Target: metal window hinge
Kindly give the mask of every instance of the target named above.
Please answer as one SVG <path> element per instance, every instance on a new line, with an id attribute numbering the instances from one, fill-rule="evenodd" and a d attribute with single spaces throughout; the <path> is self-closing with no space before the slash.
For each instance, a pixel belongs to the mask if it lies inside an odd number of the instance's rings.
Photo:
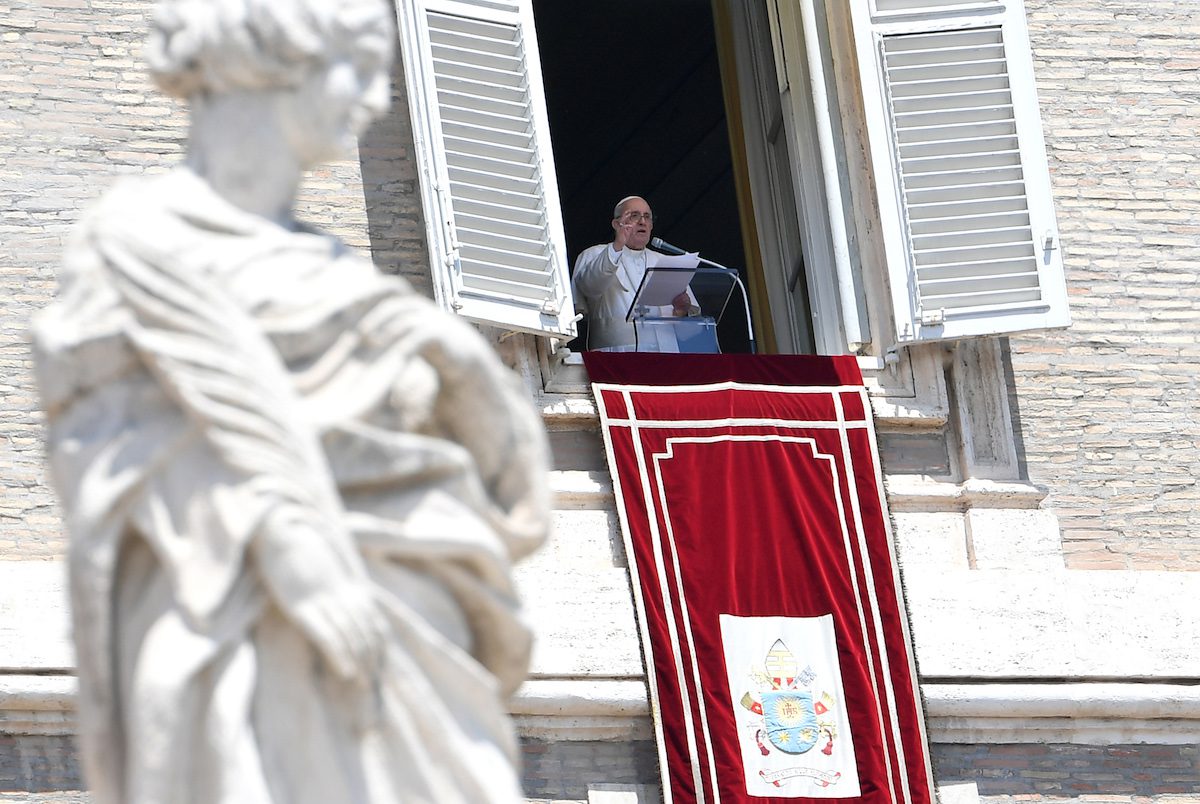
<path id="1" fill-rule="evenodd" d="M 558 339 L 551 339 L 551 347 L 550 360 L 556 366 L 562 364 L 572 354 L 572 350 L 566 345 L 566 341 Z"/>

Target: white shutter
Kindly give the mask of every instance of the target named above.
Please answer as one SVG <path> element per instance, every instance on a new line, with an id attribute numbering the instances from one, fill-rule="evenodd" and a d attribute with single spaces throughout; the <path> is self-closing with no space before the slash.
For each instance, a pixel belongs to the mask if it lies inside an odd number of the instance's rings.
<path id="1" fill-rule="evenodd" d="M 574 336 L 575 330 L 562 221 L 551 149 L 531 0 L 397 0 L 400 34 L 436 295 L 441 304 L 473 320 L 538 334 Z"/>
<path id="2" fill-rule="evenodd" d="M 898 342 L 904 343 L 1067 326 L 1069 313 L 1022 0 L 857 0 L 851 3 L 867 117 L 867 126 L 881 216 Z"/>

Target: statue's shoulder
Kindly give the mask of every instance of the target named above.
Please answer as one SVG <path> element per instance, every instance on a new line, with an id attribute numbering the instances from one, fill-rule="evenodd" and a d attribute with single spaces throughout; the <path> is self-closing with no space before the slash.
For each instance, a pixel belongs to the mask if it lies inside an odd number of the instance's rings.
<path id="1" fill-rule="evenodd" d="M 128 218 L 146 219 L 136 211 L 147 206 L 142 191 L 150 181 L 126 179 L 117 183 L 87 209 L 67 240 L 58 274 L 54 300 L 35 314 L 30 323 L 31 346 L 35 360 L 35 372 L 44 408 L 53 412 L 86 389 L 101 386 L 109 379 L 127 374 L 137 362 L 125 336 L 130 315 L 109 275 L 108 268 L 112 242 L 129 241 L 132 228 Z"/>
<path id="2" fill-rule="evenodd" d="M 58 274 L 58 288 L 56 298 L 58 305 L 78 306 L 72 298 L 80 295 L 93 299 L 87 307 L 94 309 L 116 305 L 117 295 L 109 283 L 107 265 L 114 254 L 141 255 L 148 253 L 151 247 L 165 248 L 172 236 L 167 223 L 170 217 L 158 200 L 161 195 L 162 176 L 124 178 L 119 180 L 86 209 L 65 243 L 62 262 Z"/>
<path id="3" fill-rule="evenodd" d="M 246 213 L 233 214 L 228 204 L 215 204 L 215 195 L 194 178 L 175 170 L 164 174 L 122 178 L 112 185 L 85 214 L 79 227 L 82 234 L 96 240 L 167 246 L 173 250 L 189 238 L 204 232 L 239 231 L 247 228 Z"/>
<path id="4" fill-rule="evenodd" d="M 148 218 L 154 217 L 165 212 L 163 200 L 168 194 L 164 186 L 166 177 L 162 175 L 119 178 L 94 202 L 85 211 L 80 222 L 82 228 L 106 230 L 111 229 L 136 229 Z"/>

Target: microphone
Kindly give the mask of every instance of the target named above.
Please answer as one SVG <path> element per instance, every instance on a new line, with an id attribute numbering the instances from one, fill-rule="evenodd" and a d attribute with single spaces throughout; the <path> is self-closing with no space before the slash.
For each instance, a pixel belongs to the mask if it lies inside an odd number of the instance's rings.
<path id="1" fill-rule="evenodd" d="M 669 243 L 658 237 L 653 237 L 649 240 L 648 245 L 659 252 L 669 255 L 681 256 L 691 253 L 679 247 Z M 701 257 L 697 257 L 699 263 L 707 265 L 729 272 L 731 271 L 736 274 L 736 271 L 713 261 Z"/>
<path id="2" fill-rule="evenodd" d="M 665 254 L 674 255 L 683 255 L 688 253 L 686 250 L 666 242 L 658 237 L 652 237 L 649 242 L 650 247 Z"/>

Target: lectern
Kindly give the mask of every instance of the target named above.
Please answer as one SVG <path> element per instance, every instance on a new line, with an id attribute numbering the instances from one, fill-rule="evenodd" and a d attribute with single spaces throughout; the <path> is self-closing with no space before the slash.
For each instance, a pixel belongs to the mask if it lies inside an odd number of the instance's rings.
<path id="1" fill-rule="evenodd" d="M 688 254 L 695 259 L 691 267 L 658 266 L 648 267 L 627 311 L 626 320 L 633 324 L 635 336 L 634 351 L 646 352 L 717 353 L 721 352 L 717 331 L 736 288 L 740 289 L 745 306 L 750 349 L 754 352 L 754 341 L 745 290 L 737 271 L 702 259 L 693 254 Z M 692 302 L 692 315 L 674 316 L 672 300 L 685 291 Z"/>

